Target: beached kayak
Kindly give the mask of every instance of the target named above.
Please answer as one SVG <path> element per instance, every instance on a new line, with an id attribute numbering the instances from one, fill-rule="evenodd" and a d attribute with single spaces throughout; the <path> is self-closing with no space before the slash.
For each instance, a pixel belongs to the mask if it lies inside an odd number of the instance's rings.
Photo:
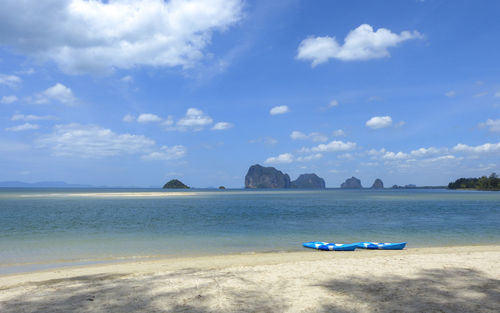
<path id="1" fill-rule="evenodd" d="M 303 243 L 303 246 L 309 248 L 321 250 L 326 251 L 353 251 L 357 248 L 357 244 L 344 244 L 332 243 L 315 241 L 313 242 L 309 242 Z"/>
<path id="2" fill-rule="evenodd" d="M 374 249 L 393 250 L 401 250 L 405 248 L 406 244 L 406 242 L 398 243 L 388 243 L 368 242 L 358 242 L 360 243 L 356 243 L 356 244 L 358 248 L 369 249 Z"/>

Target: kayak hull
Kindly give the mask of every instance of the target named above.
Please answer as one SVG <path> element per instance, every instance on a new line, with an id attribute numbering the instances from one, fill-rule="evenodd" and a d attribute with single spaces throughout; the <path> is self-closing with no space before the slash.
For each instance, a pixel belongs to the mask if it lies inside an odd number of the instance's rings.
<path id="1" fill-rule="evenodd" d="M 388 243 L 368 242 L 358 242 L 360 243 L 356 243 L 357 247 L 357 248 L 375 250 L 375 249 L 384 250 L 401 250 L 405 248 L 406 244 L 406 242 L 398 243 Z"/>
<path id="2" fill-rule="evenodd" d="M 325 251 L 353 251 L 357 248 L 357 244 L 340 244 L 324 242 L 315 241 L 313 242 L 309 242 L 303 243 L 303 246 L 309 248 Z"/>

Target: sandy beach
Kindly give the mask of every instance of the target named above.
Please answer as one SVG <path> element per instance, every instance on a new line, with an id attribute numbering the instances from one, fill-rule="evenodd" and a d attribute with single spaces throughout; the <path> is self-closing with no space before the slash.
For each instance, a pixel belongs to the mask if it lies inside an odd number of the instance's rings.
<path id="1" fill-rule="evenodd" d="M 500 305 L 500 246 L 465 246 L 467 247 L 419 248 L 396 251 L 321 252 L 317 251 L 247 254 L 162 259 L 136 262 L 63 268 L 0 277 L 0 312 L 253 312 L 497 312 Z"/>

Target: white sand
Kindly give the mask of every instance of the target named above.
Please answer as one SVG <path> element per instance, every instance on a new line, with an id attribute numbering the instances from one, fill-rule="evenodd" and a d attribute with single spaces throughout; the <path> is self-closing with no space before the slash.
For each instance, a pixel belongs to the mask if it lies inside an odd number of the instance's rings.
<path id="1" fill-rule="evenodd" d="M 500 312 L 500 246 L 471 246 L 467 247 L 428 248 L 393 251 L 320 252 L 314 251 L 286 253 L 273 253 L 170 259 L 50 270 L 39 272 L 4 276 L 0 277 L 0 312 L 210 312 Z"/>
<path id="2" fill-rule="evenodd" d="M 35 198 L 43 197 L 41 198 L 50 197 L 73 197 L 96 198 L 118 198 L 122 197 L 127 198 L 137 198 L 160 197 L 185 196 L 189 196 L 198 195 L 198 192 L 104 192 L 86 193 L 80 192 L 78 193 L 54 193 L 32 194 L 22 194 L 17 196 L 20 197 L 26 198 L 37 197 Z"/>

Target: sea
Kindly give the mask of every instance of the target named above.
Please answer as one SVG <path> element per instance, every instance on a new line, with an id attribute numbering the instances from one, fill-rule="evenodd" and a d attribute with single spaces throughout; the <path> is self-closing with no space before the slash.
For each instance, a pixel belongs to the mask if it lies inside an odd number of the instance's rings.
<path id="1" fill-rule="evenodd" d="M 62 266 L 166 257 L 285 251 L 303 251 L 302 242 L 323 241 L 342 243 L 365 241 L 388 242 L 408 242 L 407 247 L 455 246 L 466 245 L 500 244 L 500 192 L 466 191 L 455 191 L 443 189 L 367 190 L 328 189 L 324 190 L 221 190 L 199 189 L 180 191 L 153 189 L 112 189 L 0 188 L 0 274 L 6 274 Z"/>

